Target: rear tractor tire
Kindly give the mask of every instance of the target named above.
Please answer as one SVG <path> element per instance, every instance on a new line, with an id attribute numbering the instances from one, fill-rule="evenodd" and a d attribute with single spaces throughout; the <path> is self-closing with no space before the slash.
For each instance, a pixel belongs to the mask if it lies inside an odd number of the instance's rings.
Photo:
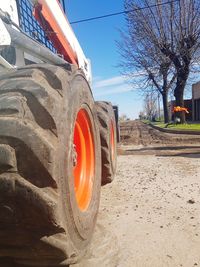
<path id="1" fill-rule="evenodd" d="M 78 261 L 90 241 L 95 225 L 99 204 L 101 181 L 101 161 L 99 132 L 93 98 L 89 86 L 82 73 L 70 66 L 68 70 L 61 67 L 45 64 L 32 65 L 0 74 L 0 266 L 18 266 L 67 266 Z"/>
<path id="2" fill-rule="evenodd" d="M 96 107 L 99 127 L 100 132 L 101 146 L 102 168 L 102 185 L 105 185 L 112 182 L 114 178 L 116 172 L 117 158 L 117 142 L 116 123 L 114 111 L 111 103 L 102 101 L 96 101 L 95 103 Z"/>

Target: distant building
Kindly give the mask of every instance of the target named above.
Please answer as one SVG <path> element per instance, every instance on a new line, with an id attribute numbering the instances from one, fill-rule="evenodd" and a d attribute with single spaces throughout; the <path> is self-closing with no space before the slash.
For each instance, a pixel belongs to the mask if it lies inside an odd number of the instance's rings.
<path id="1" fill-rule="evenodd" d="M 192 98 L 193 114 L 193 121 L 200 121 L 200 81 L 192 85 Z"/>
<path id="2" fill-rule="evenodd" d="M 190 99 L 184 100 L 184 107 L 188 109 L 189 113 L 187 114 L 186 112 L 186 121 L 200 121 L 200 81 L 192 85 L 192 99 Z M 173 109 L 176 104 L 175 105 L 175 100 L 171 101 L 170 101 L 168 105 L 169 105 L 169 111 L 170 119 L 173 120 L 174 112 L 173 114 Z"/>

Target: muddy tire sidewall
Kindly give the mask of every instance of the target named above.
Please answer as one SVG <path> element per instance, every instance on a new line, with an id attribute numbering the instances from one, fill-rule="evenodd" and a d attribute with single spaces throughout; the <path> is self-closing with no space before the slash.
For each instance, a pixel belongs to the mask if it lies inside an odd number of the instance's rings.
<path id="1" fill-rule="evenodd" d="M 101 167 L 100 142 L 96 116 L 94 110 L 94 101 L 86 81 L 82 75 L 76 75 L 70 83 L 68 94 L 65 105 L 66 109 L 64 112 L 65 115 L 63 119 L 67 123 L 64 123 L 63 140 L 61 149 L 62 153 L 61 158 L 61 179 L 60 188 L 61 192 L 60 196 L 60 200 L 63 217 L 63 219 L 67 225 L 65 228 L 68 229 L 71 240 L 75 247 L 81 250 L 89 243 L 95 226 L 99 204 L 101 180 Z M 93 180 L 93 186 L 91 199 L 88 208 L 84 212 L 79 209 L 76 199 L 74 188 L 73 164 L 71 156 L 72 156 L 72 149 L 74 129 L 77 114 L 80 108 L 84 108 L 87 112 L 89 116 L 93 133 L 93 138 L 95 150 L 95 172 Z"/>

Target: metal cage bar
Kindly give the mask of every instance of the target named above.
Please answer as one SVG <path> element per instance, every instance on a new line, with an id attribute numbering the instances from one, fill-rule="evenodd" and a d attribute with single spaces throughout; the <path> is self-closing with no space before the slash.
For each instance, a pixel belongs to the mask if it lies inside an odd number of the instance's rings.
<path id="1" fill-rule="evenodd" d="M 33 15 L 33 7 L 32 3 L 28 0 L 16 0 L 17 4 L 19 20 L 19 25 L 22 30 L 23 31 L 27 34 L 44 45 L 57 55 L 57 52 L 52 43 L 47 37 L 44 31 Z"/>

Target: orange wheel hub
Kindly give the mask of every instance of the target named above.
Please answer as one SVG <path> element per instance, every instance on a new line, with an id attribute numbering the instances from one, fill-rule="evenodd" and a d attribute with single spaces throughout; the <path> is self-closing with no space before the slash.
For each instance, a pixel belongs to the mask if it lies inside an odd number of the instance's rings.
<path id="1" fill-rule="evenodd" d="M 77 115 L 75 124 L 74 133 L 74 158 L 75 156 L 74 165 L 74 187 L 76 199 L 78 206 L 81 211 L 85 211 L 88 207 L 91 199 L 92 193 L 95 161 L 94 142 L 93 133 L 90 119 L 88 113 L 85 109 L 80 109 Z"/>

